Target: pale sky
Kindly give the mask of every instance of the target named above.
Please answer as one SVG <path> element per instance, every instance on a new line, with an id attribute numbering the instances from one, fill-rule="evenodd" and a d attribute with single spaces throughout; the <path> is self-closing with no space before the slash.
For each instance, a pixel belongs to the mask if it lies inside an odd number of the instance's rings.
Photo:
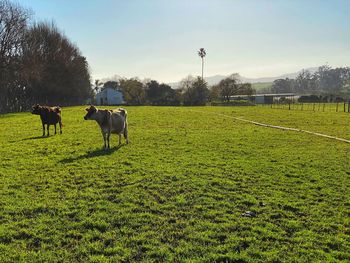
<path id="1" fill-rule="evenodd" d="M 180 80 L 188 75 L 201 75 L 201 61 L 196 51 L 202 47 L 206 49 L 204 76 L 225 75 L 237 72 L 245 77 L 269 77 L 297 71 L 303 68 L 319 66 L 328 63 L 331 67 L 350 66 L 350 0 L 175 0 L 23 0 L 16 1 L 23 6 L 32 9 L 36 20 L 54 21 L 70 40 L 78 46 L 89 63 L 93 80 L 110 77 L 116 74 L 125 77 L 151 78 L 163 82 L 172 82 Z"/>

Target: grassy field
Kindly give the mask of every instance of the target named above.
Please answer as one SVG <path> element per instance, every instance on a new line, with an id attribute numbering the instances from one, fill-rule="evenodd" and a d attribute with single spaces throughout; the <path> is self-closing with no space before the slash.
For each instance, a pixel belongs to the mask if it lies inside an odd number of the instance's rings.
<path id="1" fill-rule="evenodd" d="M 304 129 L 350 139 L 350 113 L 290 111 L 258 107 L 127 107 L 128 113 L 130 144 L 117 148 L 117 136 L 112 136 L 112 150 L 102 150 L 103 143 L 101 134 L 95 122 L 83 120 L 84 107 L 63 108 L 63 134 L 43 138 L 39 117 L 28 113 L 11 114 L 0 116 L 0 262 L 88 262 L 150 261 L 229 262 L 328 262 L 350 261 L 350 144 L 307 134 L 261 127 L 231 119 L 229 115 L 266 123 Z M 245 211 L 252 211 L 255 216 L 244 216 Z"/>

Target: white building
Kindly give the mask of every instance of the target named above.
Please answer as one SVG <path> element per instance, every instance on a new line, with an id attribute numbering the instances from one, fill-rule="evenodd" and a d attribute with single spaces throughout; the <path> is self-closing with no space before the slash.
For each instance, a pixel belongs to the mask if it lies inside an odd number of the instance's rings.
<path id="1" fill-rule="evenodd" d="M 96 105 L 118 105 L 125 104 L 125 101 L 124 101 L 122 92 L 120 91 L 109 88 L 105 88 L 98 93 L 97 93 L 95 98 L 96 100 Z"/>

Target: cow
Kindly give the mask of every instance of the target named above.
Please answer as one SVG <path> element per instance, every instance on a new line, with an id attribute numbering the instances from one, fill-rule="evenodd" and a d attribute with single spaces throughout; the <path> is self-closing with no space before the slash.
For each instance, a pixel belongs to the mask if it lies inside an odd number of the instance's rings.
<path id="1" fill-rule="evenodd" d="M 88 108 L 86 108 L 87 113 L 84 117 L 85 120 L 95 120 L 101 128 L 102 135 L 104 140 L 104 148 L 110 148 L 110 133 L 118 134 L 119 138 L 119 147 L 121 144 L 121 137 L 123 133 L 127 145 L 129 141 L 128 136 L 127 112 L 123 107 L 116 110 L 106 110 L 108 109 L 102 110 L 98 109 L 92 105 Z"/>
<path id="2" fill-rule="evenodd" d="M 56 130 L 56 124 L 59 123 L 60 130 L 60 134 L 62 134 L 62 125 L 63 127 L 61 116 L 61 109 L 59 106 L 53 107 L 45 106 L 41 106 L 37 104 L 32 107 L 32 111 L 31 113 L 36 115 L 40 115 L 41 120 L 43 129 L 43 135 L 41 136 L 45 136 L 45 123 L 47 126 L 47 136 L 49 136 L 49 127 L 50 125 L 54 125 L 55 129 L 55 134 L 57 133 Z"/>

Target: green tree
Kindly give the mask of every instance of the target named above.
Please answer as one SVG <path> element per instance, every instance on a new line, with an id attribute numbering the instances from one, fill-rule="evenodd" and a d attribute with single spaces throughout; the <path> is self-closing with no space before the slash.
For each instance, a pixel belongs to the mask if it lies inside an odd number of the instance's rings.
<path id="1" fill-rule="evenodd" d="M 230 101 L 230 97 L 234 95 L 238 94 L 239 89 L 238 80 L 235 74 L 232 75 L 222 80 L 218 84 L 220 92 L 220 97 L 224 99 L 226 102 Z"/>
<path id="2" fill-rule="evenodd" d="M 121 89 L 120 86 L 119 82 L 115 81 L 108 81 L 103 84 L 103 88 L 110 88 L 115 90 L 119 90 Z"/>
<path id="3" fill-rule="evenodd" d="M 326 65 L 319 67 L 318 71 L 315 74 L 318 80 L 319 86 L 319 88 L 323 94 L 337 95 L 337 96 L 341 95 L 345 96 L 346 94 L 346 89 L 343 88 L 345 88 L 347 83 L 350 79 L 350 69 L 348 68 L 337 68 L 333 69 L 327 65 Z"/>
<path id="4" fill-rule="evenodd" d="M 295 81 L 293 79 L 289 79 L 288 78 L 284 79 L 278 79 L 273 82 L 271 90 L 274 93 L 289 93 L 294 92 Z"/>
<path id="5" fill-rule="evenodd" d="M 238 94 L 236 95 L 252 95 L 256 93 L 255 89 L 252 88 L 252 84 L 250 83 L 243 83 L 238 85 Z"/>
<path id="6" fill-rule="evenodd" d="M 78 48 L 73 44 L 59 30 L 53 23 L 35 23 L 28 31 L 26 35 L 26 40 L 23 46 L 23 67 L 31 70 L 26 70 L 25 77 L 25 81 L 27 97 L 33 102 L 47 104 L 73 105 L 82 103 L 91 96 L 90 75 L 86 58 L 82 56 Z"/>
<path id="7" fill-rule="evenodd" d="M 205 105 L 208 100 L 209 95 L 209 91 L 207 83 L 200 77 L 198 77 L 194 80 L 187 80 L 181 83 L 184 85 L 182 86 L 183 92 L 183 101 L 184 105 L 192 106 L 196 106 Z"/>
<path id="8" fill-rule="evenodd" d="M 124 99 L 128 104 L 133 105 L 141 105 L 145 103 L 145 89 L 143 86 L 142 82 L 135 78 L 132 78 L 128 79 L 121 79 L 120 82 L 120 86 L 123 93 Z"/>
<path id="9" fill-rule="evenodd" d="M 303 94 L 308 93 L 313 89 L 312 84 L 312 76 L 309 71 L 302 70 L 298 75 L 295 80 L 295 91 L 299 93 L 299 94 Z"/>
<path id="10" fill-rule="evenodd" d="M 148 102 L 152 105 L 179 105 L 180 103 L 180 99 L 177 92 L 168 85 L 166 84 L 159 84 L 156 80 L 152 80 L 146 83 L 146 95 Z"/>
<path id="11" fill-rule="evenodd" d="M 220 93 L 220 86 L 218 85 L 213 85 L 210 89 L 209 97 L 209 101 L 215 101 L 220 99 L 221 98 Z"/>

